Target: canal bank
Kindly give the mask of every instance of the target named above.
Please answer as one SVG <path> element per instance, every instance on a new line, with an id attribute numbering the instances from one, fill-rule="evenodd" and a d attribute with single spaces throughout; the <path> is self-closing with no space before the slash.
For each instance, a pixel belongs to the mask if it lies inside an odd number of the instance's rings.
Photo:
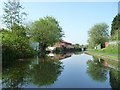
<path id="1" fill-rule="evenodd" d="M 118 54 L 110 54 L 99 52 L 92 50 L 87 50 L 89 51 L 85 51 L 85 53 L 91 55 L 104 59 L 116 61 L 118 61 L 116 62 L 120 61 L 119 56 Z"/>

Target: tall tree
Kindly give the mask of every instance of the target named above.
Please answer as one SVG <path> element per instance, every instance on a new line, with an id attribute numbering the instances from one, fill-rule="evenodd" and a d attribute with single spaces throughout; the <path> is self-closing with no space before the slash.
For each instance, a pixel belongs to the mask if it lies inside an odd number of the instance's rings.
<path id="1" fill-rule="evenodd" d="M 105 42 L 109 40 L 109 36 L 108 25 L 104 23 L 98 23 L 100 24 L 96 24 L 89 30 L 88 34 L 89 32 L 89 37 L 88 42 L 91 47 L 94 47 L 100 44 L 101 44 L 103 48 L 105 44 Z"/>
<path id="2" fill-rule="evenodd" d="M 120 14 L 119 14 L 115 16 L 112 22 L 111 35 L 111 36 L 115 34 L 115 31 L 120 30 Z"/>
<path id="3" fill-rule="evenodd" d="M 120 31 L 120 14 L 119 14 L 115 16 L 112 22 L 111 33 L 111 39 L 114 40 L 118 40 L 119 38 L 118 39 L 118 34 Z"/>
<path id="4" fill-rule="evenodd" d="M 22 25 L 24 18 L 25 20 L 24 16 L 28 15 L 24 12 L 21 12 L 21 9 L 23 9 L 22 4 L 21 6 L 19 0 L 8 0 L 8 2 L 3 4 L 5 4 L 5 8 L 4 6 L 3 10 L 4 8 L 3 21 L 5 23 L 7 28 L 11 30 L 12 30 L 13 25 L 15 24 Z"/>
<path id="5" fill-rule="evenodd" d="M 31 30 L 32 34 L 32 38 L 33 37 L 35 41 L 39 42 L 40 47 L 39 45 L 39 47 L 41 51 L 45 51 L 46 47 L 51 46 L 56 42 L 62 39 L 63 34 L 62 29 L 59 25 L 58 21 L 53 17 L 48 16 L 43 18 L 42 18 L 37 21 L 35 21 L 32 25 L 32 30 L 31 28 L 32 32 Z"/>
<path id="6" fill-rule="evenodd" d="M 3 29 L 2 32 L 2 54 L 3 60 L 15 59 L 28 57 L 32 55 L 34 51 L 33 50 L 30 46 L 29 43 L 29 39 L 26 35 L 26 28 L 23 24 L 24 18 L 23 16 L 27 14 L 23 12 L 21 12 L 21 8 L 22 10 L 23 8 L 20 4 L 19 0 L 9 0 L 6 4 L 5 2 L 4 15 L 3 13 L 3 18 L 2 18 L 3 20 L 6 25 L 7 29 Z"/>

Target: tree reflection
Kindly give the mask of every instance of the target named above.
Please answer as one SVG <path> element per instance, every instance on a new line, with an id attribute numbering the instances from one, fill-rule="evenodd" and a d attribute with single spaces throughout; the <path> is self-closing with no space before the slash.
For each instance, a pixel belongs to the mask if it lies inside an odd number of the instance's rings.
<path id="1" fill-rule="evenodd" d="M 88 75 L 94 80 L 97 81 L 103 82 L 107 79 L 107 75 L 108 67 L 107 69 L 104 65 L 104 60 L 96 58 L 97 57 L 93 57 L 94 60 L 93 61 L 91 60 L 88 61 L 87 64 L 88 65 L 87 70 Z"/>
<path id="2" fill-rule="evenodd" d="M 49 85 L 53 84 L 57 79 L 59 75 L 60 75 L 63 68 L 63 66 L 61 62 L 57 60 L 54 60 L 49 57 L 45 56 L 45 57 L 40 58 L 39 63 L 37 64 L 32 65 L 32 67 L 30 71 L 31 75 L 31 79 L 32 83 L 38 86 L 42 86 Z"/>
<path id="3" fill-rule="evenodd" d="M 28 84 L 26 83 L 27 81 L 26 77 L 27 79 L 27 75 L 28 67 L 27 69 L 29 62 L 30 61 L 15 61 L 13 62 L 8 62 L 5 64 L 4 62 L 4 65 L 2 69 L 2 84 L 3 88 L 17 88 L 22 87 L 22 85 Z"/>
<path id="4" fill-rule="evenodd" d="M 45 56 L 40 57 L 42 58 L 33 59 L 26 61 L 28 60 L 16 61 L 7 63 L 2 66 L 4 66 L 3 68 L 3 72 L 2 81 L 3 89 L 6 88 L 22 88 L 29 84 L 31 84 L 31 83 L 37 86 L 41 86 L 50 85 L 54 83 L 57 79 L 58 77 L 61 73 L 63 69 L 63 67 L 62 62 L 61 62 L 58 60 L 50 59 L 52 58 Z"/>
<path id="5" fill-rule="evenodd" d="M 120 76 L 120 71 L 118 71 L 114 69 L 111 68 L 109 73 L 110 77 L 110 84 L 113 90 L 120 90 L 120 81 L 119 74 Z"/>

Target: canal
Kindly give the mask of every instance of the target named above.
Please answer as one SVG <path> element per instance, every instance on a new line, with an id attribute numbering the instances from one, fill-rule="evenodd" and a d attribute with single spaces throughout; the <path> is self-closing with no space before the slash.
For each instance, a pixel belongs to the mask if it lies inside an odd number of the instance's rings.
<path id="1" fill-rule="evenodd" d="M 5 88 L 115 88 L 119 86 L 119 83 L 118 83 L 120 80 L 118 77 L 118 73 L 120 73 L 120 72 L 117 65 L 118 65 L 118 63 L 113 61 L 105 60 L 88 55 L 84 53 L 68 53 L 64 54 L 49 54 L 43 57 L 39 58 L 37 56 L 33 58 L 22 60 L 24 59 L 9 61 L 5 61 L 3 62 L 2 73 L 2 87 Z"/>

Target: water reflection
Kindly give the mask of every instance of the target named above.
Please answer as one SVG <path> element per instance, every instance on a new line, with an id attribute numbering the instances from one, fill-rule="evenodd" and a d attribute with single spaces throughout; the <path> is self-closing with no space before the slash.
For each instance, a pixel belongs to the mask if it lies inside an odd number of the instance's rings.
<path id="1" fill-rule="evenodd" d="M 79 55 L 83 53 L 84 52 L 70 52 L 68 53 L 62 53 L 60 54 L 50 53 L 47 55 L 53 59 L 58 60 L 63 60 L 63 59 L 71 57 L 73 55 Z"/>
<path id="2" fill-rule="evenodd" d="M 2 71 L 2 80 L 3 88 L 30 88 L 49 87 L 80 87 L 78 88 L 87 87 L 96 87 L 97 84 L 99 88 L 100 87 L 105 88 L 112 87 L 113 89 L 114 90 L 118 90 L 118 87 L 117 89 L 115 88 L 120 86 L 120 78 L 118 78 L 120 72 L 117 66 L 118 66 L 118 63 L 113 61 L 105 60 L 99 58 L 93 57 L 93 60 L 89 60 L 92 59 L 91 56 L 84 54 L 80 55 L 81 53 L 75 53 L 72 57 L 73 53 L 57 54 L 52 54 L 52 53 L 48 55 L 43 55 L 43 56 L 39 58 L 37 57 L 30 59 L 17 60 L 9 61 L 4 61 Z M 65 58 L 70 58 L 67 60 L 65 60 Z M 86 82 L 82 82 L 80 81 L 84 81 L 85 80 Z M 87 82 L 89 84 L 87 84 L 85 83 Z M 64 71 L 62 70 L 65 69 Z M 87 66 L 86 64 L 87 62 Z M 88 76 L 89 74 L 89 78 Z M 73 82 L 74 80 L 74 84 Z"/>
<path id="3" fill-rule="evenodd" d="M 46 56 L 47 57 L 41 58 L 40 57 L 39 64 L 33 64 L 31 70 L 30 69 L 31 76 L 32 77 L 30 77 L 32 82 L 30 83 L 36 84 L 34 85 L 41 86 L 50 85 L 54 83 L 57 79 L 60 74 L 61 74 L 63 67 L 62 62 L 58 61 L 59 60 L 54 60 L 54 61 L 53 63 L 53 59 L 50 58 Z"/>
<path id="4" fill-rule="evenodd" d="M 120 90 L 120 81 L 119 74 L 120 76 L 120 71 L 115 70 L 111 68 L 109 73 L 110 77 L 110 84 L 113 89 L 114 90 Z"/>
<path id="5" fill-rule="evenodd" d="M 93 60 L 88 60 L 87 63 L 88 68 L 87 66 L 87 72 L 88 74 L 93 80 L 101 82 L 105 82 L 108 78 L 109 80 L 109 82 L 111 86 L 112 90 L 120 90 L 120 81 L 119 74 L 120 76 L 120 71 L 118 67 L 118 62 L 113 61 L 109 60 L 104 60 L 99 58 L 93 57 Z M 109 74 L 109 78 L 106 77 L 108 77 L 107 74 Z"/>
<path id="6" fill-rule="evenodd" d="M 87 63 L 88 67 L 87 68 L 87 72 L 90 77 L 94 80 L 97 81 L 102 82 L 106 81 L 107 77 L 108 70 L 107 65 L 107 63 L 102 59 L 98 59 L 100 58 L 93 57 L 93 60 L 88 60 Z"/>
<path id="7" fill-rule="evenodd" d="M 6 66 L 4 65 L 3 69 L 2 82 L 3 88 L 20 88 L 25 87 L 30 84 L 33 84 L 37 86 L 43 86 L 52 84 L 56 81 L 58 77 L 61 73 L 63 69 L 62 61 L 61 63 L 59 60 L 51 59 L 50 57 L 46 56 L 44 56 L 44 57 L 27 60 L 17 61 L 12 62 L 14 63 L 8 62 L 7 62 Z M 7 65 L 8 64 L 10 65 Z"/>
<path id="8" fill-rule="evenodd" d="M 49 56 L 54 60 L 60 60 L 71 57 L 73 54 L 74 53 L 70 53 L 58 54 L 54 54 L 51 53 L 47 55 Z"/>
<path id="9" fill-rule="evenodd" d="M 15 61 L 13 62 L 7 62 L 5 66 L 5 64 L 3 64 L 2 73 L 2 83 L 3 87 L 10 88 L 17 88 L 23 86 L 21 85 L 26 85 L 28 81 L 26 78 L 27 78 L 28 74 L 29 68 L 27 68 L 30 62 L 31 61 Z"/>

